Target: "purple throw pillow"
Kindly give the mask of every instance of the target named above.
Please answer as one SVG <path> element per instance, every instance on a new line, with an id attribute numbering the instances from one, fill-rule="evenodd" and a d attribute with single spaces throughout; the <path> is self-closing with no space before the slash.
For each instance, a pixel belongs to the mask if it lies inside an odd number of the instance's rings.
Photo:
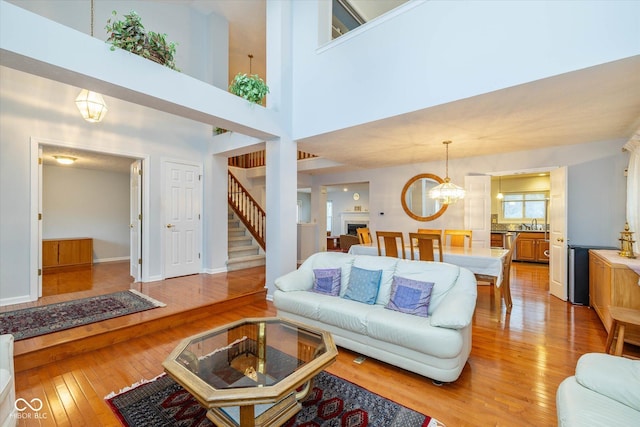
<path id="1" fill-rule="evenodd" d="M 335 296 L 339 295 L 341 283 L 341 268 L 336 268 L 334 269 L 314 269 L 314 281 L 312 291 L 318 293 Z"/>
<path id="2" fill-rule="evenodd" d="M 428 317 L 428 309 L 430 301 L 432 289 L 435 283 L 431 282 L 423 282 L 400 277 L 394 275 L 391 291 L 390 302 L 384 307 L 392 310 L 424 317 Z"/>

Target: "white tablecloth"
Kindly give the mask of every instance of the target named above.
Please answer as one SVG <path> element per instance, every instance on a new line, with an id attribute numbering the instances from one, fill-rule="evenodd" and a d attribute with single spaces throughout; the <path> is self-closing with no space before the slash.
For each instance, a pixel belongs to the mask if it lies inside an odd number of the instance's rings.
<path id="1" fill-rule="evenodd" d="M 496 286 L 499 287 L 502 281 L 503 275 L 503 264 L 508 252 L 506 249 L 484 248 L 473 247 L 471 248 L 453 247 L 445 246 L 443 254 L 443 261 L 452 264 L 460 266 L 468 269 L 475 274 L 487 275 L 496 277 Z M 356 255 L 378 255 L 378 247 L 374 244 L 360 244 L 351 246 L 348 253 Z M 405 259 L 411 259 L 411 251 L 410 247 L 405 247 Z M 417 249 L 414 248 L 415 256 L 418 257 Z M 381 250 L 383 256 L 385 254 L 384 247 Z"/>

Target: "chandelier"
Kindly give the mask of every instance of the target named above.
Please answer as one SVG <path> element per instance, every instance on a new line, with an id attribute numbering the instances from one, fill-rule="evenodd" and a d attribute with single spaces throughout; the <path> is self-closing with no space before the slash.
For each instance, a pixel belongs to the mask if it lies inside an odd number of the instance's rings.
<path id="1" fill-rule="evenodd" d="M 453 204 L 459 200 L 464 198 L 466 191 L 462 188 L 452 183 L 448 175 L 448 147 L 451 141 L 442 141 L 446 148 L 446 175 L 443 183 L 433 188 L 429 191 L 429 197 L 437 200 L 446 205 Z"/>

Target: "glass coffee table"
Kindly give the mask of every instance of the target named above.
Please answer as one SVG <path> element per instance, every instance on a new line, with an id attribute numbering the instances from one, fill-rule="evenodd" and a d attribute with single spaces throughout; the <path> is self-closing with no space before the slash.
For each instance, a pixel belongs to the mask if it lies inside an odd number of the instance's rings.
<path id="1" fill-rule="evenodd" d="M 163 363 L 164 370 L 198 400 L 208 410 L 207 417 L 218 426 L 279 426 L 298 412 L 301 408 L 300 402 L 312 387 L 312 380 L 320 372 L 336 360 L 338 352 L 330 333 L 278 318 L 252 318 L 241 320 L 185 339 L 173 351 Z"/>

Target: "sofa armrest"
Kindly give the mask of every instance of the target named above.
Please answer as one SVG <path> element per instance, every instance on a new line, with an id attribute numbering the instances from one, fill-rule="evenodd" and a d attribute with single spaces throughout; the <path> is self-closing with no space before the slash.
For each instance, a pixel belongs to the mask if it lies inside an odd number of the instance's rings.
<path id="1" fill-rule="evenodd" d="M 297 291 L 307 291 L 313 288 L 313 271 L 307 268 L 300 268 L 275 279 L 275 285 L 277 289 L 284 292 Z"/>
<path id="2" fill-rule="evenodd" d="M 430 322 L 432 326 L 441 327 L 452 329 L 462 329 L 471 324 L 476 305 L 477 293 L 477 282 L 472 272 L 464 268 L 460 268 L 460 273 L 455 285 L 450 289 L 445 297 L 433 312 L 431 316 Z"/>
<path id="3" fill-rule="evenodd" d="M 0 335 L 0 426 L 12 426 L 16 425 L 17 418 L 15 418 L 15 401 L 16 397 L 15 392 L 14 349 L 14 337 L 10 334 Z"/>
<path id="4" fill-rule="evenodd" d="M 607 354 L 595 353 L 589 353 L 580 357 L 577 364 L 575 377 L 577 382 L 586 388 L 615 400 L 640 412 L 640 361 Z"/>

